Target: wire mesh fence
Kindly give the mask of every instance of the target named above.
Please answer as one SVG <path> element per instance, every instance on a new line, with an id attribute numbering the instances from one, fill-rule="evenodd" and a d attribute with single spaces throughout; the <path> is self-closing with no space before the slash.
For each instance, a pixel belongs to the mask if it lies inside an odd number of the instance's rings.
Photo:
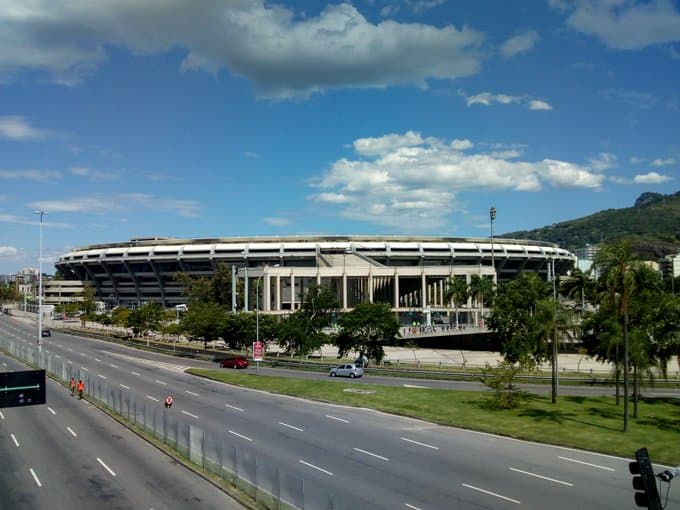
<path id="1" fill-rule="evenodd" d="M 70 362 L 22 341 L 2 337 L 0 341 L 0 348 L 15 358 L 35 367 L 45 369 L 50 377 L 67 386 L 72 377 L 83 380 L 85 386 L 84 397 L 101 407 L 133 428 L 163 445 L 176 455 L 194 466 L 232 486 L 251 497 L 262 508 L 276 510 L 314 509 L 335 510 L 354 508 L 349 500 L 346 507 L 338 504 L 333 496 L 316 487 L 308 488 L 303 479 L 255 450 L 230 442 L 227 437 L 217 437 L 209 434 L 195 424 L 185 421 L 178 415 L 165 409 L 161 403 L 138 397 L 119 386 L 92 375 Z"/>

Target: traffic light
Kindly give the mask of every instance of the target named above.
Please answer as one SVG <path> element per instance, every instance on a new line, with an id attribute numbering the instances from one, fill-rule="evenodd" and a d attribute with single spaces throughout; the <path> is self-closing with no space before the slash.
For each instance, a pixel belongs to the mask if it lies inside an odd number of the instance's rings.
<path id="1" fill-rule="evenodd" d="M 648 452 L 646 448 L 642 448 L 636 451 L 635 456 L 637 461 L 629 463 L 629 469 L 631 474 L 639 476 L 633 476 L 633 487 L 636 491 L 634 494 L 636 505 L 654 510 L 663 510 L 658 492 L 655 477 Z"/>

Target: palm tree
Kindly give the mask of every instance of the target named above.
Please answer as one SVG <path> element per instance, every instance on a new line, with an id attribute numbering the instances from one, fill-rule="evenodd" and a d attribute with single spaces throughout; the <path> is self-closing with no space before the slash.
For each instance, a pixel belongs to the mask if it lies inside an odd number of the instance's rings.
<path id="1" fill-rule="evenodd" d="M 598 270 L 604 280 L 608 293 L 607 306 L 622 319 L 624 347 L 623 371 L 624 379 L 624 424 L 623 429 L 626 433 L 628 426 L 629 363 L 629 336 L 628 332 L 629 320 L 629 307 L 631 295 L 635 287 L 635 270 L 638 265 L 630 247 L 630 243 L 624 239 L 614 244 L 600 246 L 595 258 L 594 265 Z"/>
<path id="2" fill-rule="evenodd" d="M 585 295 L 592 285 L 592 281 L 589 275 L 578 268 L 574 268 L 569 276 L 563 279 L 560 286 L 560 293 L 569 299 L 573 299 L 577 297 L 580 299 L 580 308 L 579 315 L 582 316 L 585 306 Z"/>
<path id="3" fill-rule="evenodd" d="M 455 309 L 455 313 L 456 327 L 460 326 L 459 325 L 458 309 L 464 302 L 465 304 L 470 296 L 470 290 L 465 280 L 460 278 L 453 277 L 448 281 L 448 286 L 444 295 L 445 304 L 452 301 Z"/>
<path id="4" fill-rule="evenodd" d="M 482 275 L 472 274 L 469 287 L 469 291 L 475 302 L 476 307 L 478 307 L 481 313 L 483 311 L 484 301 L 493 302 L 493 297 L 494 285 L 492 279 L 481 276 Z"/>

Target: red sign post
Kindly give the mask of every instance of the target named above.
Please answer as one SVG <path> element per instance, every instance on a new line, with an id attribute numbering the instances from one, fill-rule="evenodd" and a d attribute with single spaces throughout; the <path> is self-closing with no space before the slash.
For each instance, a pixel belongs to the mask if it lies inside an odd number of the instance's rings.
<path id="1" fill-rule="evenodd" d="M 257 341 L 253 342 L 253 360 L 256 361 L 262 361 L 263 357 L 263 343 L 260 341 Z"/>

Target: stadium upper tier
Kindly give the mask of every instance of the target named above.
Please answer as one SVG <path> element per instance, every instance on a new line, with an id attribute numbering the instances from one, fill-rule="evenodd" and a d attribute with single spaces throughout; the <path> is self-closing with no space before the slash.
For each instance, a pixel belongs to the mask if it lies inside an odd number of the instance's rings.
<path id="1" fill-rule="evenodd" d="M 469 279 L 474 274 L 500 280 L 510 279 L 523 271 L 536 272 L 548 278 L 551 273 L 562 274 L 571 268 L 576 259 L 573 254 L 551 243 L 504 239 L 388 236 L 293 236 L 193 239 L 157 238 L 137 238 L 127 242 L 93 245 L 73 250 L 60 257 L 55 265 L 65 278 L 91 281 L 100 299 L 110 304 L 127 304 L 157 301 L 167 306 L 187 302 L 183 287 L 174 277 L 180 272 L 195 276 L 210 276 L 221 262 L 234 268 L 234 277 L 244 281 L 246 309 L 253 309 L 255 287 L 263 277 L 262 310 L 278 312 L 294 309 L 310 285 L 323 284 L 334 290 L 345 309 L 363 300 L 391 303 L 396 311 L 432 306 L 449 311 L 442 298 L 447 281 L 452 277 Z"/>

